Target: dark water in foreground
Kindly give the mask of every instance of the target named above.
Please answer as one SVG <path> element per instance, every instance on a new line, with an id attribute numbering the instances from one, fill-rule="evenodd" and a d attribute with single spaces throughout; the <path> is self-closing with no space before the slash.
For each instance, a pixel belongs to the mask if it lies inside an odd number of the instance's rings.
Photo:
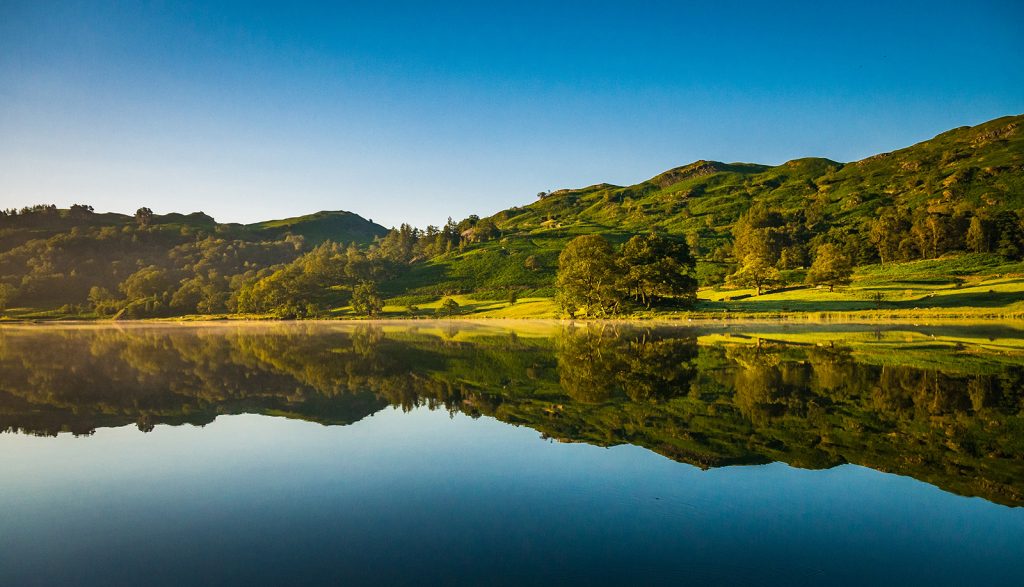
<path id="1" fill-rule="evenodd" d="M 512 328 L 425 324 L 421 327 L 286 324 L 212 327 L 0 328 L 0 430 L 0 536 L 0 584 L 537 584 L 1020 585 L 1024 572 L 1024 342 L 1020 333 L 1006 329 L 923 328 L 851 328 L 818 332 L 766 327 L 695 329 L 528 324 Z"/>

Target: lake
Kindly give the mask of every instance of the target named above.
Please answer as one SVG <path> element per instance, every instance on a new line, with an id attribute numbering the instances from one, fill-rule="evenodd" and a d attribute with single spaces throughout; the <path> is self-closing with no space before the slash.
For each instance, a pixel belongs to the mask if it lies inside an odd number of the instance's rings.
<path id="1" fill-rule="evenodd" d="M 1024 565 L 1024 332 L 1002 326 L 855 326 L 562 324 L 539 322 L 483 324 L 426 321 L 405 323 L 248 323 L 212 325 L 83 325 L 3 326 L 0 335 L 0 585 L 241 584 L 451 585 L 460 584 L 1020 585 Z"/>

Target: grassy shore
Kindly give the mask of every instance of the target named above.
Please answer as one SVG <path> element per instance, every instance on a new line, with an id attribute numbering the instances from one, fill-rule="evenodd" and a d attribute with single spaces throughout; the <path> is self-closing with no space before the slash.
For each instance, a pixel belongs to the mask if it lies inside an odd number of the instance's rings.
<path id="1" fill-rule="evenodd" d="M 638 311 L 622 317 L 626 319 L 679 321 L 716 320 L 760 320 L 808 322 L 977 321 L 1024 321 L 1024 264 L 1017 263 L 989 266 L 990 258 L 962 254 L 953 258 L 889 265 L 876 265 L 860 268 L 850 285 L 829 289 L 800 284 L 758 294 L 753 289 L 704 288 L 699 291 L 697 304 L 692 309 L 660 308 Z M 418 319 L 442 317 L 460 319 L 554 319 L 563 317 L 554 299 L 547 296 L 522 297 L 513 302 L 490 293 L 443 296 L 409 295 L 388 298 L 379 319 Z M 2 313 L 2 321 L 93 320 L 101 318 L 91 312 L 75 312 L 64 309 L 12 308 Z M 175 316 L 175 321 L 214 320 L 273 320 L 273 316 L 244 314 Z M 326 311 L 321 317 L 327 319 L 364 319 L 347 306 L 337 306 Z M 457 313 L 441 317 L 442 302 L 448 297 L 458 304 Z M 788 276 L 791 282 L 802 282 L 802 276 L 796 273 Z"/>

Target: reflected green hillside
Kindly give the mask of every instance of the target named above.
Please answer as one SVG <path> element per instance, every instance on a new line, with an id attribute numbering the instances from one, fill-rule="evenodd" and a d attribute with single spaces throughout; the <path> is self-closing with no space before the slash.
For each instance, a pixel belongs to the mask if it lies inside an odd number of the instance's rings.
<path id="1" fill-rule="evenodd" d="M 536 324 L 517 329 L 424 322 L 418 327 L 378 324 L 293 324 L 213 326 L 21 327 L 0 329 L 0 429 L 37 435 L 88 434 L 98 428 L 136 424 L 143 432 L 159 424 L 208 424 L 221 414 L 255 413 L 303 419 L 328 425 L 350 424 L 387 407 L 444 409 L 533 428 L 547 438 L 606 446 L 629 443 L 702 468 L 779 461 L 806 468 L 824 468 L 850 463 L 910 476 L 950 491 L 1010 505 L 1024 505 L 1024 353 L 1021 333 L 1001 328 L 844 328 L 812 332 L 776 326 L 754 329 L 638 327 L 602 322 L 584 326 Z"/>

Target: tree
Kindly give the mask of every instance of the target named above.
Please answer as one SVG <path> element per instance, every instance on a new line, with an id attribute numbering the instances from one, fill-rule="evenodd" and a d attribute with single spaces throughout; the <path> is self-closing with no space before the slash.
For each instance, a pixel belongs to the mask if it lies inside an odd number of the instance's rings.
<path id="1" fill-rule="evenodd" d="M 877 218 L 871 225 L 869 239 L 877 248 L 880 260 L 884 263 L 900 260 L 907 260 L 908 247 L 904 247 L 901 243 L 907 238 L 911 225 L 904 212 L 889 210 Z"/>
<path id="2" fill-rule="evenodd" d="M 450 316 L 458 313 L 460 306 L 454 299 L 445 297 L 437 311 L 438 314 L 444 316 Z"/>
<path id="3" fill-rule="evenodd" d="M 916 239 L 920 252 L 928 258 L 936 258 L 952 248 L 953 236 L 952 224 L 948 216 L 936 214 L 928 214 L 917 219 L 911 229 L 911 235 Z"/>
<path id="4" fill-rule="evenodd" d="M 997 253 L 1007 259 L 1012 260 L 1019 260 L 1024 258 L 1024 229 L 1021 225 L 1020 219 L 1017 214 L 1011 211 L 1004 211 L 996 216 L 995 221 L 998 231 L 999 237 L 997 243 Z"/>
<path id="5" fill-rule="evenodd" d="M 17 291 L 15 287 L 6 283 L 0 283 L 0 312 L 6 310 L 8 306 L 16 295 Z"/>
<path id="6" fill-rule="evenodd" d="M 764 288 L 783 282 L 780 273 L 765 257 L 752 254 L 744 258 L 738 270 L 727 278 L 729 283 L 740 286 L 756 288 L 756 294 L 761 295 Z"/>
<path id="7" fill-rule="evenodd" d="M 99 313 L 103 313 L 101 310 L 104 306 L 114 300 L 114 296 L 106 288 L 99 286 L 92 286 L 89 291 L 87 299 L 91 307 Z"/>
<path id="8" fill-rule="evenodd" d="M 351 303 L 354 311 L 359 314 L 372 317 L 378 315 L 383 308 L 383 301 L 378 292 L 376 283 L 372 281 L 362 281 L 353 288 L 353 294 Z"/>
<path id="9" fill-rule="evenodd" d="M 737 259 L 743 259 L 750 255 L 758 255 L 774 266 L 777 261 L 787 238 L 785 226 L 785 220 L 779 212 L 771 210 L 763 204 L 758 204 L 753 206 L 737 220 L 732 230 L 734 238 L 733 250 Z"/>
<path id="10" fill-rule="evenodd" d="M 622 286 L 631 295 L 649 309 L 653 301 L 660 297 L 670 297 L 681 298 L 690 303 L 696 298 L 697 281 L 692 275 L 695 263 L 686 244 L 653 234 L 643 236 L 637 235 L 629 239 L 622 247 L 620 256 L 617 260 Z"/>
<path id="11" fill-rule="evenodd" d="M 692 255 L 696 256 L 700 256 L 702 252 L 700 247 L 701 239 L 699 232 L 690 232 L 686 234 L 686 243 Z"/>
<path id="12" fill-rule="evenodd" d="M 577 310 L 583 308 L 590 316 L 603 316 L 616 313 L 621 302 L 616 286 L 618 279 L 616 272 L 615 255 L 609 243 L 602 236 L 594 234 L 577 237 L 569 242 L 560 254 L 556 279 L 557 299 L 560 306 L 569 316 L 574 316 Z"/>
<path id="13" fill-rule="evenodd" d="M 93 206 L 84 204 L 71 204 L 69 211 L 70 217 L 79 220 L 87 218 L 95 212 Z"/>
<path id="14" fill-rule="evenodd" d="M 853 272 L 853 264 L 851 258 L 839 247 L 831 243 L 825 243 L 818 247 L 814 261 L 807 275 L 807 282 L 817 285 L 828 285 L 830 292 L 834 290 L 834 286 L 850 284 Z"/>
<path id="15" fill-rule="evenodd" d="M 147 207 L 140 207 L 135 214 L 135 220 L 140 227 L 146 227 L 150 225 L 154 215 L 152 210 Z"/>
<path id="16" fill-rule="evenodd" d="M 168 292 L 171 286 L 171 282 L 166 270 L 152 265 L 141 269 L 131 275 L 121 284 L 120 288 L 130 302 L 152 297 L 161 297 Z"/>
<path id="17" fill-rule="evenodd" d="M 203 298 L 203 282 L 200 278 L 196 277 L 184 281 L 171 297 L 169 304 L 172 309 L 180 313 L 189 313 L 196 312 L 198 306 Z"/>
<path id="18" fill-rule="evenodd" d="M 985 222 L 979 216 L 972 216 L 966 238 L 967 245 L 972 251 L 980 253 L 990 252 L 991 248 L 991 240 L 989 232 Z"/>

